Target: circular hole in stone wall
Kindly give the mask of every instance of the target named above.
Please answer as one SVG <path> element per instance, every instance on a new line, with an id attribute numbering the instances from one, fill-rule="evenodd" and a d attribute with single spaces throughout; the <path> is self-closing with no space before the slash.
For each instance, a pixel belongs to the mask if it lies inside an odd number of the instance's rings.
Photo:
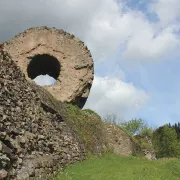
<path id="1" fill-rule="evenodd" d="M 42 86 L 47 85 L 51 85 L 55 83 L 60 73 L 61 67 L 59 61 L 53 56 L 46 54 L 39 54 L 29 58 L 31 59 L 31 60 L 27 68 L 27 71 L 28 77 L 35 81 L 36 83 L 37 84 Z"/>

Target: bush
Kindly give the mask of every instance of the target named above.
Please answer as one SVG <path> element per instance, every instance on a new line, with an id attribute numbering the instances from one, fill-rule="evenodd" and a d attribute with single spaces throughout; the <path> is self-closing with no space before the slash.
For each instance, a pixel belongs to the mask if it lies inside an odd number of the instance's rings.
<path id="1" fill-rule="evenodd" d="M 111 113 L 113 114 L 108 114 L 103 118 L 104 122 L 109 123 L 116 125 L 117 125 L 117 117 L 115 113 Z"/>
<path id="2" fill-rule="evenodd" d="M 144 121 L 140 118 L 138 119 L 132 119 L 131 121 L 120 123 L 120 125 L 125 131 L 131 135 L 135 135 L 140 134 L 143 132 L 145 134 L 149 133 L 150 130 L 151 129 L 146 126 Z"/>
<path id="3" fill-rule="evenodd" d="M 142 137 L 143 136 L 152 137 L 153 131 L 154 130 L 150 127 L 144 127 L 141 132 Z"/>

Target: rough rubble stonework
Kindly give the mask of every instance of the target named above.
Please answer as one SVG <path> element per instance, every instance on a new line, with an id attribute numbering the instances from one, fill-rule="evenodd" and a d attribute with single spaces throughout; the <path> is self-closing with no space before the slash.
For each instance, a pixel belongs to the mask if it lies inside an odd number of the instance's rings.
<path id="1" fill-rule="evenodd" d="M 116 126 L 112 124 L 108 124 L 108 123 L 104 125 L 106 130 L 105 132 L 108 143 L 114 153 L 127 156 L 130 155 L 132 155 L 133 151 L 133 141 L 128 137 L 126 133 Z"/>
<path id="2" fill-rule="evenodd" d="M 106 123 L 104 125 L 105 130 L 104 134 L 106 137 L 107 145 L 110 149 L 113 152 L 120 155 L 127 156 L 134 154 L 138 155 L 138 153 L 145 157 L 149 160 L 154 160 L 156 159 L 154 149 L 151 140 L 147 137 L 140 137 L 150 146 L 148 147 L 146 146 L 142 147 L 138 142 L 137 143 L 138 139 L 136 135 L 136 141 L 134 141 L 134 139 L 117 126 L 112 124 Z"/>
<path id="3" fill-rule="evenodd" d="M 52 85 L 43 87 L 50 92 L 56 99 L 62 102 L 69 102 L 73 103 L 77 105 L 81 108 L 83 107 L 89 94 L 93 79 L 94 75 L 94 69 L 92 57 L 90 52 L 84 44 L 84 43 L 74 36 L 62 30 L 58 30 L 54 28 L 41 27 L 31 28 L 16 36 L 11 40 L 4 43 L 4 47 L 13 59 L 23 72 L 28 80 L 34 79 L 37 75 L 44 74 L 48 74 L 57 79 L 56 83 Z M 39 69 L 44 67 L 40 73 Z M 33 56 L 35 60 L 32 63 Z M 48 55 L 51 56 L 49 59 Z M 45 63 L 45 58 L 47 60 Z"/>
<path id="4" fill-rule="evenodd" d="M 65 166 L 68 163 L 72 163 L 78 160 L 84 159 L 86 154 L 84 146 L 82 142 L 79 138 L 70 128 L 64 120 L 63 113 L 63 109 L 64 105 L 60 102 L 55 100 L 49 93 L 33 83 L 27 81 L 24 75 L 7 53 L 0 48 L 0 179 L 15 180 L 22 179 L 40 179 L 44 180 L 45 176 L 49 179 L 48 177 Z"/>

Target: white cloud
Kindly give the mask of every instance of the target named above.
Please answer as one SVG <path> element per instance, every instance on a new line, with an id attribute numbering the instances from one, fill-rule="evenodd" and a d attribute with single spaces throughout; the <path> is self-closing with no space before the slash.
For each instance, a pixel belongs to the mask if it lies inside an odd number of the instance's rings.
<path id="1" fill-rule="evenodd" d="M 124 120 L 124 119 L 133 117 L 145 104 L 149 97 L 148 96 L 143 90 L 139 89 L 137 89 L 134 85 L 130 83 L 126 83 L 121 80 L 116 78 L 102 77 L 95 77 L 90 96 L 84 108 L 90 108 L 94 110 L 98 113 L 103 117 L 109 114 L 116 113 L 120 121 Z"/>
<path id="2" fill-rule="evenodd" d="M 122 53 L 125 59 L 136 60 L 151 60 L 163 57 L 168 53 L 175 49 L 179 44 L 175 33 L 174 32 L 174 28 L 179 29 L 178 22 L 170 26 L 161 27 L 161 23 L 167 20 L 167 22 L 171 21 L 179 17 L 179 9 L 178 11 L 179 0 L 172 0 L 170 4 L 170 0 L 162 1 L 164 0 L 153 1 L 151 5 L 153 12 L 157 13 L 161 21 L 157 23 L 151 23 L 144 14 L 144 13 L 140 11 L 132 10 L 131 7 L 127 7 L 125 1 L 122 0 L 118 2 L 114 0 L 56 0 L 30 0 L 32 1 L 24 0 L 15 0 L 17 1 L 8 0 L 4 1 L 0 0 L 0 4 L 4 4 L 0 8 L 0 36 L 3 40 L 10 39 L 12 34 L 16 34 L 32 26 L 42 26 L 40 25 L 54 26 L 58 28 L 62 28 L 74 34 L 82 39 L 88 46 L 92 52 L 93 56 L 96 61 L 102 59 L 117 50 L 119 46 L 126 42 L 127 46 Z M 170 27 L 171 31 L 167 31 Z"/>
<path id="3" fill-rule="evenodd" d="M 55 83 L 57 81 L 55 79 L 48 75 L 40 75 L 38 76 L 34 79 L 35 83 L 41 86 L 47 85 L 51 85 Z"/>
<path id="4" fill-rule="evenodd" d="M 168 25 L 170 23 L 179 23 L 176 21 L 180 20 L 179 17 L 180 19 L 180 13 L 179 9 L 180 5 L 180 1 L 178 0 L 154 0 L 152 4 L 149 6 L 151 7 L 149 7 L 152 12 L 156 13 L 159 19 L 161 24 L 164 25 Z"/>
<path id="5" fill-rule="evenodd" d="M 159 58 L 160 59 L 164 57 L 166 55 L 170 53 L 172 53 L 178 48 L 180 44 L 178 39 L 175 34 L 172 33 L 171 29 L 165 29 L 160 32 L 156 37 L 155 34 L 155 33 L 151 27 L 144 27 L 143 31 L 142 31 L 138 33 L 130 39 L 127 45 L 127 48 L 123 54 L 124 59 L 133 60 L 152 61 Z"/>

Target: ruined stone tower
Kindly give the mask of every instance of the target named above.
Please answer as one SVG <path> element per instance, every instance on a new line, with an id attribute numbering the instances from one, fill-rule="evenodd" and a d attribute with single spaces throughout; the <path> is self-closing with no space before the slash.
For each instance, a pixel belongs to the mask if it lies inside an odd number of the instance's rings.
<path id="1" fill-rule="evenodd" d="M 57 80 L 55 84 L 48 86 L 43 87 L 50 92 L 56 99 L 62 102 L 70 102 L 77 105 L 81 108 L 83 107 L 86 101 L 89 94 L 93 79 L 94 73 L 93 61 L 90 52 L 84 44 L 84 43 L 74 36 L 62 30 L 58 30 L 54 28 L 40 27 L 31 28 L 16 36 L 11 40 L 4 43 L 4 47 L 9 54 L 25 75 L 27 80 L 31 80 L 35 78 L 39 75 L 45 75 L 47 74 Z"/>

